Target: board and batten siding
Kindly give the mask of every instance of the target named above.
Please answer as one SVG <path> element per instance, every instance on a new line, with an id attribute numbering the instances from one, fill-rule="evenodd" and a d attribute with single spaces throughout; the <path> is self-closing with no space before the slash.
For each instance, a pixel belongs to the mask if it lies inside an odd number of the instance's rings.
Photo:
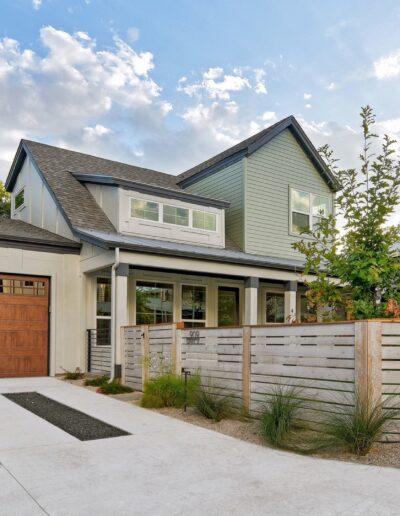
<path id="1" fill-rule="evenodd" d="M 64 217 L 37 170 L 35 165 L 28 156 L 26 157 L 13 189 L 12 196 L 12 203 L 11 218 L 18 219 L 72 240 L 76 240 Z M 23 208 L 15 210 L 15 196 L 24 188 L 25 203 Z"/>
<path id="2" fill-rule="evenodd" d="M 243 247 L 243 224 L 244 202 L 244 190 L 243 159 L 213 174 L 185 188 L 187 191 L 208 197 L 221 199 L 230 202 L 231 206 L 226 210 L 225 221 L 225 232 L 227 236 L 235 242 L 238 246 Z"/>
<path id="3" fill-rule="evenodd" d="M 290 245 L 301 238 L 290 234 L 290 216 L 289 212 L 290 200 L 290 188 L 298 189 L 317 194 L 327 195 L 332 199 L 332 192 L 326 183 L 302 149 L 288 128 L 265 145 L 246 158 L 245 177 L 245 216 L 244 251 L 251 253 L 299 260 L 300 256 Z"/>

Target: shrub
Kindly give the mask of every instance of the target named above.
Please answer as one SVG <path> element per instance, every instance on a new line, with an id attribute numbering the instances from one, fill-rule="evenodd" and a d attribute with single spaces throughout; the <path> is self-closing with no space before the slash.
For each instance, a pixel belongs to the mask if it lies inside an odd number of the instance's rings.
<path id="1" fill-rule="evenodd" d="M 104 376 L 101 376 L 85 380 L 85 386 L 93 386 L 97 387 L 102 385 L 107 382 L 108 382 L 109 378 L 107 375 L 102 375 Z"/>
<path id="2" fill-rule="evenodd" d="M 335 447 L 344 449 L 358 455 L 363 455 L 367 454 L 373 443 L 379 440 L 393 414 L 390 410 L 383 408 L 381 403 L 377 402 L 373 402 L 367 397 L 362 397 L 356 392 L 353 399 L 353 406 L 347 406 L 339 409 L 339 413 L 330 415 L 323 427 L 323 439 L 325 442 L 325 447 Z"/>
<path id="3" fill-rule="evenodd" d="M 303 400 L 298 398 L 300 391 L 293 387 L 286 388 L 278 385 L 274 390 L 271 396 L 266 403 L 261 418 L 261 428 L 262 434 L 267 441 L 276 446 L 282 446 L 295 426 L 295 419 L 299 410 L 303 404 Z"/>
<path id="4" fill-rule="evenodd" d="M 97 392 L 108 395 L 112 395 L 124 393 L 129 393 L 134 391 L 131 387 L 121 384 L 119 380 L 114 380 L 110 382 L 105 381 L 103 384 L 101 384 L 97 390 Z"/>
<path id="5" fill-rule="evenodd" d="M 77 380 L 83 378 L 83 374 L 79 368 L 77 367 L 75 371 L 70 371 L 66 370 L 65 373 L 65 379 L 70 380 Z"/>
<path id="6" fill-rule="evenodd" d="M 184 380 L 181 376 L 170 374 L 164 374 L 156 378 L 148 381 L 147 381 L 144 387 L 143 395 L 141 399 L 141 406 L 148 408 L 174 407 L 179 408 L 183 406 L 185 402 L 185 384 Z M 187 403 L 190 405 L 193 401 L 194 394 L 199 385 L 199 379 L 198 375 L 188 376 L 187 393 Z"/>
<path id="7" fill-rule="evenodd" d="M 196 392 L 193 399 L 193 403 L 195 407 L 203 416 L 216 422 L 220 421 L 224 418 L 231 416 L 234 411 L 232 396 L 227 395 L 220 390 L 210 385 L 211 386 L 200 386 Z"/>

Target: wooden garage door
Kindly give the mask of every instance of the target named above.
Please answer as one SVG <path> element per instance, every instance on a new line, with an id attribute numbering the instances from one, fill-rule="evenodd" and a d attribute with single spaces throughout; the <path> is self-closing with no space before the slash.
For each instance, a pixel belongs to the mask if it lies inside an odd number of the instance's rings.
<path id="1" fill-rule="evenodd" d="M 49 280 L 46 278 L 19 276 L 0 274 L 0 377 L 44 376 L 48 374 L 48 341 L 49 307 Z"/>

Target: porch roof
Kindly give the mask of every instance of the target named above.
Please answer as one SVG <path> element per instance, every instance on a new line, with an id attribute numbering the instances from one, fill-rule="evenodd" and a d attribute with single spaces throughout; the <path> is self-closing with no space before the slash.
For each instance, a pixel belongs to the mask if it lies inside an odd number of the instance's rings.
<path id="1" fill-rule="evenodd" d="M 77 232 L 82 240 L 106 249 L 112 249 L 118 247 L 124 250 L 179 257 L 194 258 L 204 260 L 257 266 L 288 270 L 298 272 L 302 272 L 304 268 L 304 262 L 300 261 L 274 257 L 256 255 L 237 250 L 225 248 L 218 248 L 167 241 L 127 235 L 118 233 L 110 233 L 86 229 L 79 229 Z"/>

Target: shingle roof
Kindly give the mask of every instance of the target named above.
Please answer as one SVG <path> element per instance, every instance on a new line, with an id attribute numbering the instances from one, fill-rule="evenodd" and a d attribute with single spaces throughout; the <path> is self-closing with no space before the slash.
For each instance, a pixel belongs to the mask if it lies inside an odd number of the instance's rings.
<path id="1" fill-rule="evenodd" d="M 98 231 L 82 230 L 79 233 L 83 240 L 102 246 L 105 246 L 109 248 L 120 247 L 121 249 L 132 250 L 139 252 L 203 259 L 211 261 L 224 262 L 236 264 L 244 264 L 265 267 L 270 267 L 301 272 L 304 268 L 304 261 L 256 255 L 233 249 L 208 247 L 200 245 L 196 245 L 174 242 L 166 240 L 161 240 L 116 233 L 107 233 Z"/>
<path id="2" fill-rule="evenodd" d="M 15 219 L 8 219 L 4 218 L 0 220 L 0 241 L 14 242 L 33 243 L 65 248 L 72 248 L 80 249 L 81 245 L 80 243 L 55 234 L 51 232 L 32 225 L 23 221 Z"/>
<path id="3" fill-rule="evenodd" d="M 217 166 L 230 159 L 241 156 L 249 155 L 285 129 L 291 130 L 301 146 L 329 185 L 334 189 L 338 188 L 337 180 L 326 165 L 316 149 L 306 135 L 294 116 L 289 116 L 272 125 L 205 161 L 193 167 L 177 176 L 177 183 L 183 186 L 188 185 L 187 181 L 197 175 L 201 177 L 204 172 Z"/>

